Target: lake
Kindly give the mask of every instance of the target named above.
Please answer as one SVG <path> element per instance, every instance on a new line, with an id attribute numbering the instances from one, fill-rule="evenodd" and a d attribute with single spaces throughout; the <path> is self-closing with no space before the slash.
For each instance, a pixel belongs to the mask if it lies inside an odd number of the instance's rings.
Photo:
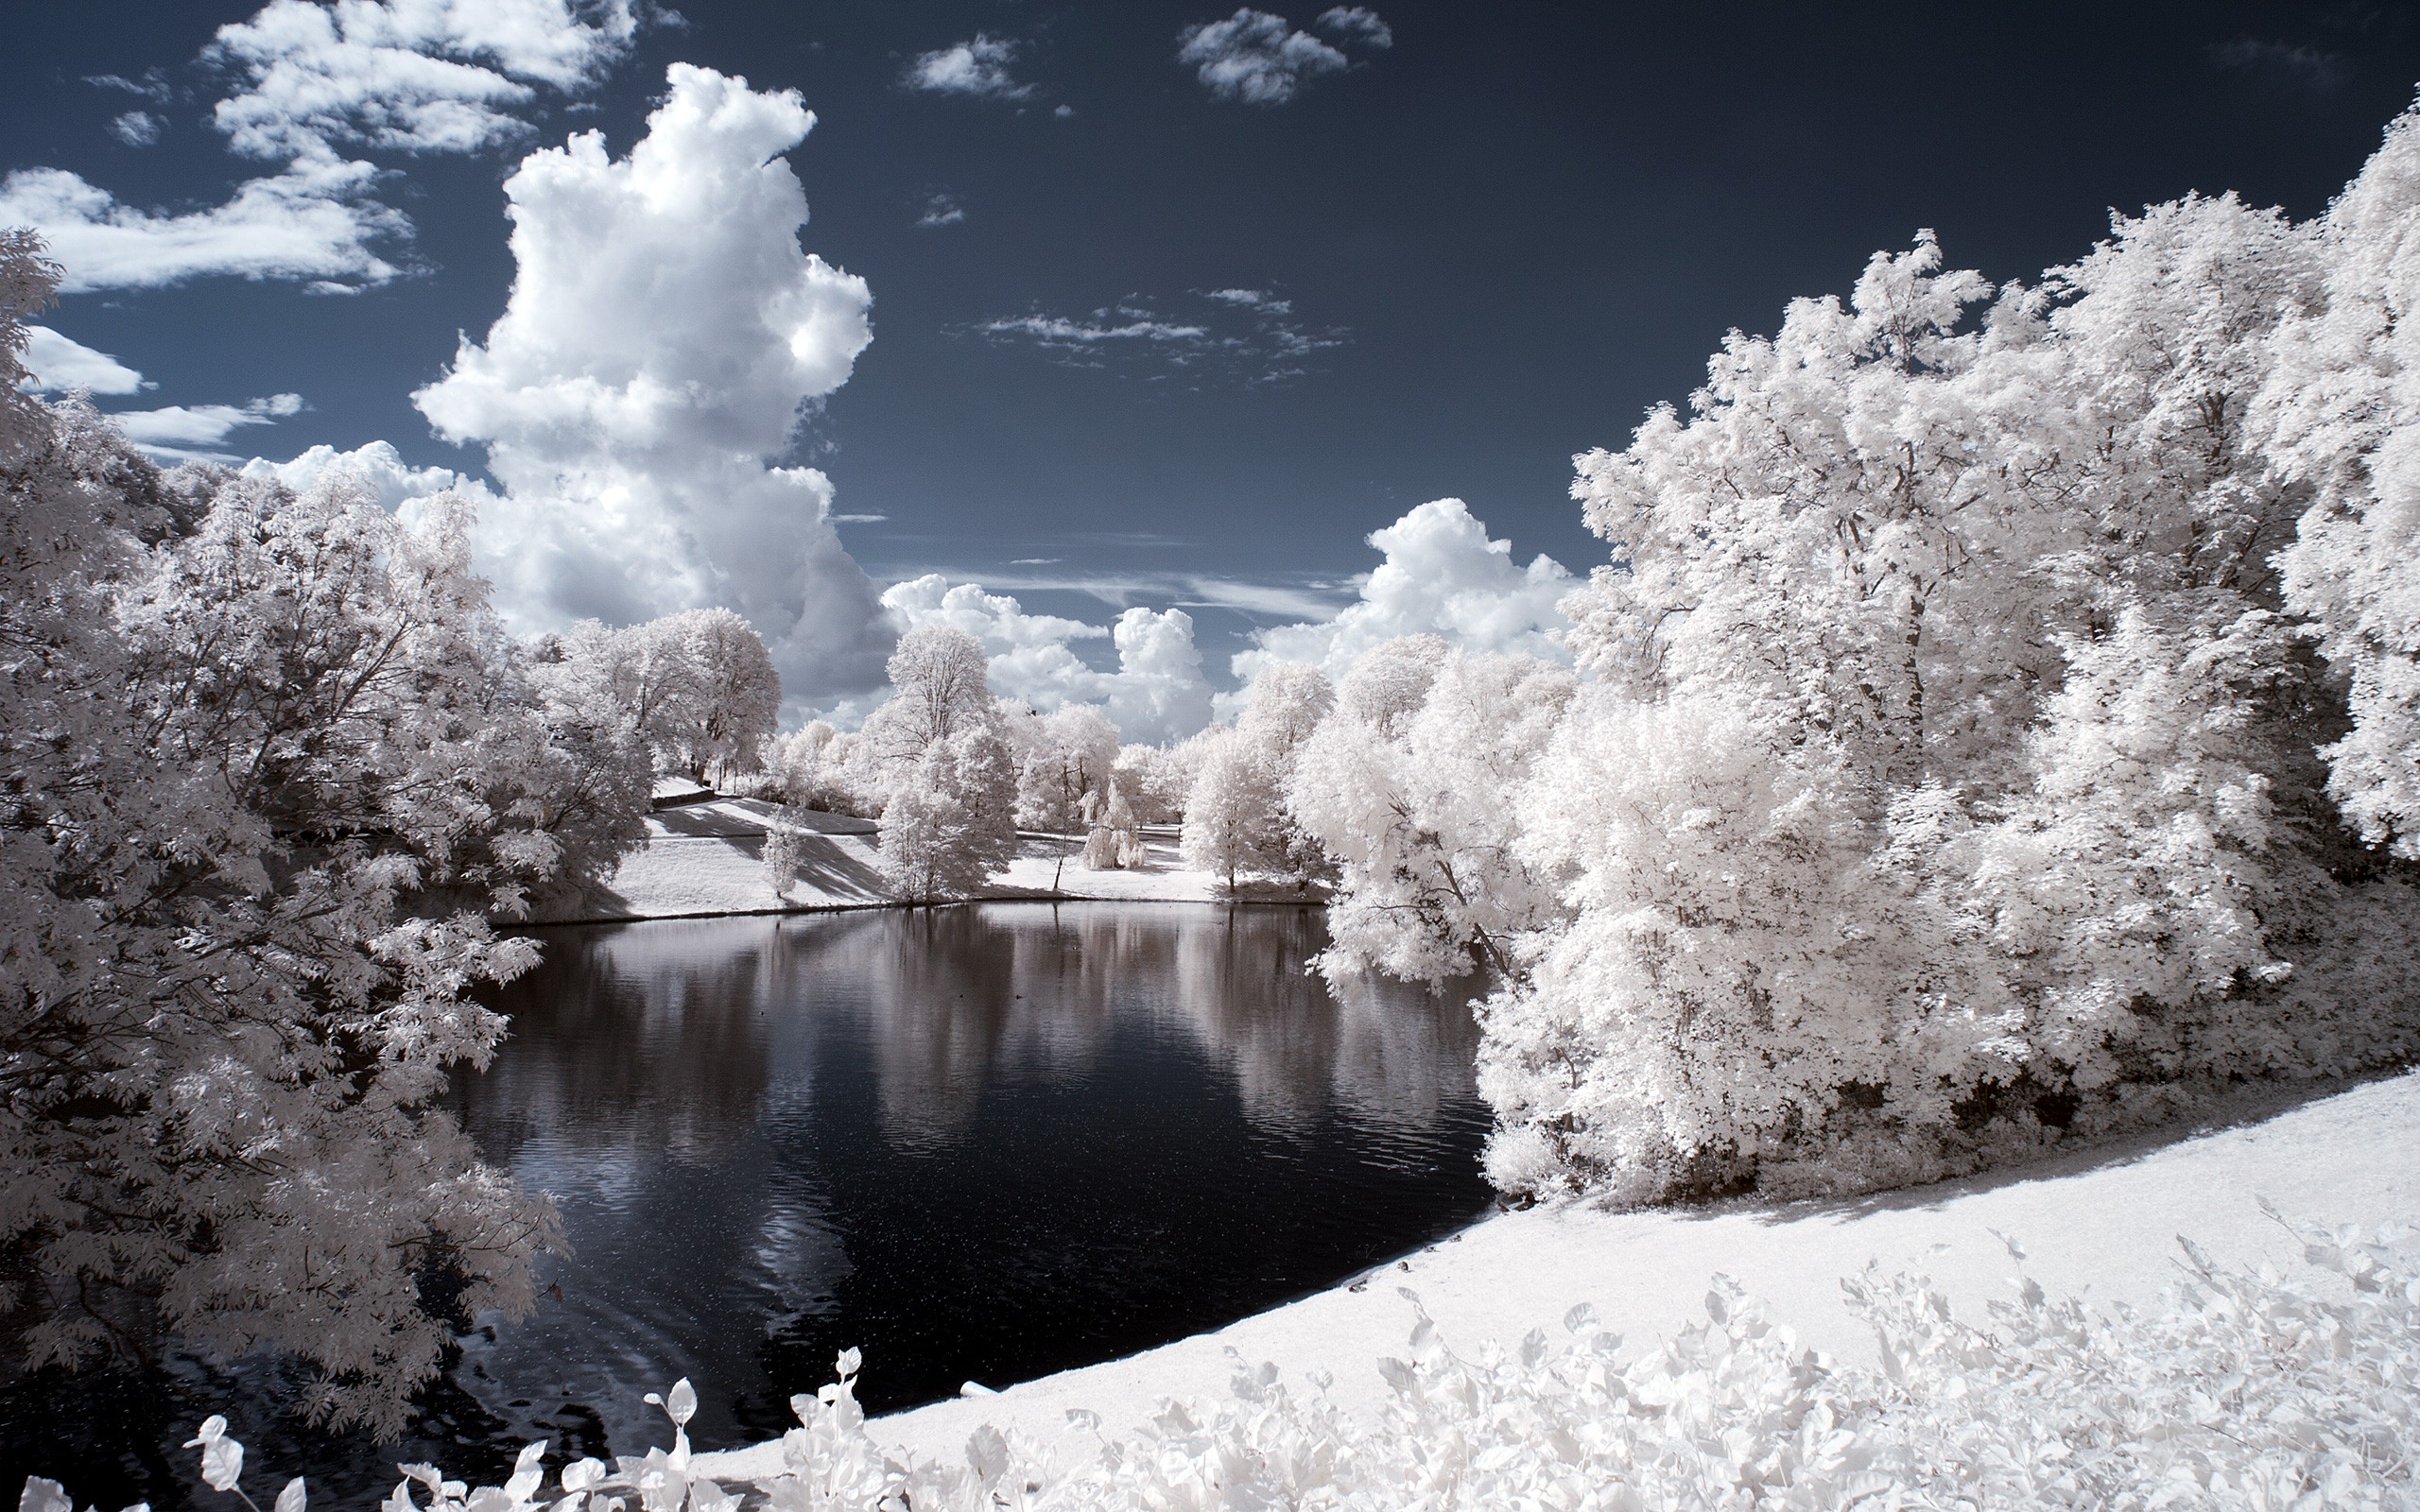
<path id="1" fill-rule="evenodd" d="M 458 1077 L 449 1097 L 490 1159 L 560 1199 L 571 1253 L 542 1262 L 540 1311 L 515 1324 L 483 1318 L 405 1444 L 313 1438 L 274 1410 L 289 1389 L 272 1367 L 176 1362 L 165 1380 L 10 1391 L 5 1461 L 69 1479 L 79 1499 L 176 1505 L 192 1453 L 176 1447 L 203 1412 L 226 1410 L 261 1479 L 309 1473 L 315 1498 L 384 1495 L 396 1459 L 436 1458 L 454 1474 L 499 1479 L 520 1442 L 543 1435 L 578 1453 L 635 1453 L 669 1435 L 641 1395 L 689 1376 L 701 1398 L 691 1436 L 701 1450 L 753 1442 L 788 1425 L 787 1396 L 816 1388 L 843 1346 L 865 1349 L 860 1400 L 881 1412 L 1112 1358 L 1208 1329 L 1341 1280 L 1464 1225 L 1490 1204 L 1478 1164 L 1489 1119 L 1471 1084 L 1477 1033 L 1463 998 L 1373 983 L 1333 993 L 1303 966 L 1325 942 L 1316 908 L 1018 903 L 542 930 L 545 963 L 494 999 L 513 1026 L 489 1070 Z M 130 1456 L 89 1440 L 112 1434 L 149 1441 Z"/>

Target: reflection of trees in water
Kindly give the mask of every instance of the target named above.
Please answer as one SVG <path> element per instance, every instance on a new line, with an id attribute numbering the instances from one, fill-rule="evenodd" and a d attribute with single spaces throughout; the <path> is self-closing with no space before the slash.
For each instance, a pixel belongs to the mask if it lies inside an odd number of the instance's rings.
<path id="1" fill-rule="evenodd" d="M 1340 1031 L 1331 1083 L 1333 1098 L 1349 1115 L 1368 1122 L 1424 1128 L 1437 1123 L 1449 1093 L 1466 1099 L 1476 1096 L 1473 1071 L 1480 1032 L 1468 1004 L 1480 988 L 1475 981 L 1454 981 L 1433 997 L 1420 988 L 1365 974 L 1348 979 L 1332 988 Z"/>
<path id="2" fill-rule="evenodd" d="M 1295 1130 L 1317 1121 L 1333 1106 L 1362 1119 L 1409 1125 L 1433 1124 L 1449 1091 L 1468 1088 L 1478 1035 L 1457 985 L 1440 998 L 1373 977 L 1351 980 L 1334 993 L 1306 965 L 1327 943 L 1323 918 L 1317 910 L 1255 908 L 1188 917 L 1179 936 L 1177 994 L 1187 1020 L 1207 1049 L 1232 1065 L 1246 1114 L 1262 1125 Z"/>
<path id="3" fill-rule="evenodd" d="M 899 914 L 867 963 L 874 985 L 872 1029 L 884 1131 L 893 1142 L 914 1146 L 950 1140 L 968 1125 L 986 1087 L 1010 1074 L 1061 1077 L 1081 1074 L 1099 1057 L 1120 1014 L 1167 1018 L 1181 1024 L 1216 1062 L 1231 1069 L 1247 1117 L 1266 1127 L 1306 1131 L 1339 1105 L 1352 1116 L 1414 1125 L 1434 1122 L 1445 1095 L 1467 1085 L 1478 1033 L 1458 995 L 1436 999 L 1389 984 L 1357 982 L 1336 996 L 1304 964 L 1326 944 L 1322 918 L 1313 909 L 1004 905 Z"/>
<path id="4" fill-rule="evenodd" d="M 1080 1073 L 1110 1031 L 1115 964 L 1093 949 L 1097 927 L 1057 922 L 1045 911 L 952 908 L 891 915 L 896 925 L 872 961 L 873 1049 L 883 1127 L 893 1143 L 913 1146 L 945 1141 L 965 1127 L 988 1084 L 1008 1070 L 1050 1077 Z"/>
<path id="5" fill-rule="evenodd" d="M 545 931 L 543 964 L 496 996 L 495 1006 L 511 1016 L 510 1038 L 530 1042 L 501 1055 L 488 1072 L 462 1078 L 458 1096 L 489 1158 L 509 1160 L 532 1137 L 562 1139 L 594 1160 L 614 1148 L 664 1152 L 687 1164 L 713 1163 L 754 1124 L 769 1080 L 769 1007 L 783 1004 L 779 984 L 793 974 L 789 944 L 773 929 L 735 930 L 728 922 Z"/>

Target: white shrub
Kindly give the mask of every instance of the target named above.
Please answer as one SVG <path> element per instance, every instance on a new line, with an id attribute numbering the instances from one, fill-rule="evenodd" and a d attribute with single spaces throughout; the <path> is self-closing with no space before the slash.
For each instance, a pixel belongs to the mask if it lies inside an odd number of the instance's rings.
<path id="1" fill-rule="evenodd" d="M 896 1455 L 880 1448 L 853 1395 L 859 1351 L 841 1353 L 836 1382 L 790 1402 L 801 1423 L 782 1440 L 783 1469 L 754 1488 L 776 1512 L 1032 1509 L 1330 1508 L 1342 1512 L 1547 1507 L 1615 1512 L 1826 1508 L 2094 1509 L 2099 1512 L 2361 1507 L 2395 1512 L 2420 1507 L 2420 1280 L 2404 1231 L 2307 1230 L 2302 1270 L 2229 1270 L 2186 1243 L 2183 1279 L 2154 1312 L 2055 1300 L 2020 1276 L 2014 1301 L 1993 1303 L 1987 1328 L 1964 1322 L 1921 1278 L 1863 1276 L 1845 1282 L 1852 1305 L 1876 1331 L 1880 1368 L 1850 1366 L 1808 1349 L 1725 1277 L 1716 1277 L 1701 1320 L 1664 1344 L 1631 1352 L 1582 1305 L 1566 1314 L 1560 1343 L 1534 1330 L 1515 1346 L 1456 1356 L 1418 1305 L 1407 1358 L 1378 1362 L 1393 1397 L 1374 1421 L 1358 1421 L 1329 1400 L 1322 1376 L 1298 1397 L 1270 1365 L 1238 1366 L 1226 1400 L 1165 1401 L 1150 1420 L 1071 1454 L 985 1425 L 969 1437 L 962 1465 Z M 564 1466 L 554 1512 L 730 1512 L 737 1498 L 695 1469 L 683 1428 L 696 1397 L 684 1380 L 659 1400 L 676 1426 L 673 1449 Z M 540 1504 L 544 1446 L 528 1445 L 506 1486 L 473 1490 L 428 1466 L 408 1467 L 386 1512 L 515 1512 Z M 235 1488 L 242 1453 L 215 1418 L 197 1438 L 212 1486 Z M 25 1512 L 70 1512 L 57 1483 L 28 1480 Z M 299 1481 L 280 1500 L 281 1512 L 304 1512 Z M 1071 1412 L 1076 1426 L 1098 1431 L 1097 1414 Z"/>

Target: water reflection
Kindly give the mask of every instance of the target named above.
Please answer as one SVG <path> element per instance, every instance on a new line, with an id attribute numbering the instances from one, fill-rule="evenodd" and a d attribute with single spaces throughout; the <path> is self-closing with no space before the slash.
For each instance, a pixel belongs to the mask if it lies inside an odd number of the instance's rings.
<path id="1" fill-rule="evenodd" d="M 1477 1163 L 1486 1121 L 1470 1085 L 1476 1032 L 1460 1000 L 1365 986 L 1333 997 L 1302 967 L 1324 943 L 1317 912 L 1274 908 L 1015 904 L 937 911 L 544 930 L 545 964 L 500 997 L 512 1033 L 487 1072 L 459 1077 L 450 1096 L 487 1155 L 560 1198 L 574 1253 L 545 1262 L 537 1315 L 474 1334 L 402 1444 L 320 1438 L 285 1415 L 302 1389 L 292 1371 L 256 1360 L 223 1371 L 177 1358 L 145 1377 L 30 1380 L 0 1394 L 0 1468 L 76 1474 L 100 1504 L 213 1507 L 225 1499 L 194 1486 L 184 1440 L 200 1415 L 224 1408 L 259 1466 L 308 1475 L 315 1504 L 370 1504 L 393 1486 L 395 1462 L 431 1458 L 493 1484 L 525 1440 L 544 1436 L 574 1453 L 632 1452 L 663 1438 L 640 1395 L 689 1375 L 702 1395 L 692 1436 L 712 1448 L 779 1431 L 789 1393 L 820 1384 L 844 1344 L 868 1349 L 862 1394 L 877 1411 L 1104 1359 L 1219 1324 L 1334 1281 L 1459 1226 L 1487 1202 Z"/>

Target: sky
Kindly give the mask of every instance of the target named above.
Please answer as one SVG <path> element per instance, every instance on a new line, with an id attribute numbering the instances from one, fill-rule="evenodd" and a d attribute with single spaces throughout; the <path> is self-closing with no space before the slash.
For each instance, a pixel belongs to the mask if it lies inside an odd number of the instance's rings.
<path id="1" fill-rule="evenodd" d="M 1002 693 L 1115 703 L 1150 739 L 1182 732 L 1270 656 L 1325 660 L 1409 628 L 1498 649 L 1545 645 L 1559 593 L 1606 557 L 1567 496 L 1573 453 L 1623 443 L 1651 404 L 1685 401 L 1726 329 L 1771 332 L 1789 298 L 1846 291 L 1868 255 L 1935 228 L 1950 261 L 2009 281 L 2078 257 L 2121 211 L 2201 189 L 2314 215 L 2357 169 L 2420 81 L 2420 4 L 1729 7 L 1413 5 L 1226 10 L 1214 4 L 741 4 L 735 0 L 370 0 L 136 4 L 13 8 L 0 80 L 0 219 L 41 226 L 70 276 L 30 365 L 56 385 L 80 381 L 154 454 L 267 459 L 300 483 L 339 452 L 372 463 L 389 505 L 458 482 L 479 502 L 481 558 L 516 629 L 730 602 L 768 634 L 799 716 L 862 709 L 899 627 L 938 618 L 984 638 Z"/>

